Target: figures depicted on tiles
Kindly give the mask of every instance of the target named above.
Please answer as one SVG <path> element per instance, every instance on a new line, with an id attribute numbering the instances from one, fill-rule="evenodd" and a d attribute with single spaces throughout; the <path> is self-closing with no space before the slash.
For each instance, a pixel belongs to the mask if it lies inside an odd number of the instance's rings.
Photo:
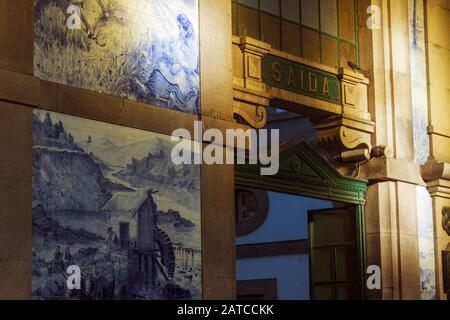
<path id="1" fill-rule="evenodd" d="M 169 137 L 148 132 L 39 110 L 33 112 L 33 250 L 32 295 L 34 299 L 201 299 L 201 285 L 200 198 L 199 165 L 174 165 L 170 159 L 172 144 Z M 68 266 L 77 265 L 81 271 L 80 289 L 69 290 L 66 284 L 68 276 Z"/>
<path id="2" fill-rule="evenodd" d="M 51 81 L 152 104 L 162 107 L 193 113 L 200 113 L 199 96 L 199 63 L 198 6 L 197 0 L 35 0 L 35 48 L 34 71 L 36 76 Z"/>

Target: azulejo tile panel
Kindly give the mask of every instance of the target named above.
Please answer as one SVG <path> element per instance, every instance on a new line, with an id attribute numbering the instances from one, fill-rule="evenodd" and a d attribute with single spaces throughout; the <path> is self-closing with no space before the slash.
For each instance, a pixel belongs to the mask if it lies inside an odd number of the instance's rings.
<path id="1" fill-rule="evenodd" d="M 200 196 L 200 165 L 175 165 L 171 160 L 172 143 L 170 137 L 145 131 L 35 109 L 33 113 L 33 223 L 32 294 L 34 299 L 202 299 L 202 280 Z M 78 288 L 70 289 L 66 283 L 71 274 L 70 266 L 78 266 L 81 276 Z"/>
<path id="2" fill-rule="evenodd" d="M 37 77 L 50 81 L 151 104 L 166 108 L 197 114 L 200 112 L 199 89 L 199 33 L 198 0 L 35 0 L 35 27 L 34 72 Z"/>

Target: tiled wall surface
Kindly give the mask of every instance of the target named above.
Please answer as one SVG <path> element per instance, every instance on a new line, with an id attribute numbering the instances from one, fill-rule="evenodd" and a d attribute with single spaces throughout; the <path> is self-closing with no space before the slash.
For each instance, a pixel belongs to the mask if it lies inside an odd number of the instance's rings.
<path id="1" fill-rule="evenodd" d="M 31 299 L 32 247 L 32 118 L 34 108 L 105 122 L 167 135 L 177 128 L 192 130 L 194 120 L 198 120 L 199 116 L 173 110 L 78 88 L 41 80 L 33 76 L 34 18 L 34 0 L 17 1 L 7 0 L 0 3 L 0 113 L 2 121 L 0 143 L 0 204 L 0 277 L 1 281 L 0 298 Z M 201 168 L 200 187 L 203 191 L 200 202 L 203 273 L 202 279 L 203 299 L 231 299 L 235 297 L 234 229 L 234 166 L 209 166 Z M 207 111 L 201 117 L 205 124 L 205 129 L 212 126 L 222 128 L 234 126 L 229 122 L 211 117 L 212 110 L 231 113 L 232 100 L 231 49 L 231 4 L 225 0 L 206 0 L 199 3 L 200 66 L 202 71 L 199 75 L 201 83 L 200 100 Z M 221 183 L 220 193 L 215 189 L 218 179 Z"/>

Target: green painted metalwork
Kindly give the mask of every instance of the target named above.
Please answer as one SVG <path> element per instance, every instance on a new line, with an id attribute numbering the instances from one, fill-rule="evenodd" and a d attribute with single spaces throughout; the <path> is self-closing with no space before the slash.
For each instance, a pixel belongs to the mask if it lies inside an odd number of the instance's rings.
<path id="1" fill-rule="evenodd" d="M 366 253 L 365 228 L 364 205 L 360 205 L 356 207 L 357 231 L 357 235 L 358 237 L 357 242 L 358 258 L 359 266 L 358 266 L 360 281 L 360 288 L 363 300 L 366 296 L 366 280 L 367 260 Z"/>
<path id="2" fill-rule="evenodd" d="M 364 195 L 367 189 L 367 181 L 354 179 L 343 177 L 330 165 L 309 146 L 307 142 L 301 142 L 283 150 L 280 154 L 280 168 L 278 174 L 274 176 L 260 176 L 260 165 L 237 165 L 236 172 L 236 184 L 242 186 L 251 187 L 285 193 L 294 194 L 323 199 L 361 205 L 365 204 L 365 200 Z"/>
<path id="3" fill-rule="evenodd" d="M 299 21 L 294 21 L 284 17 L 281 15 L 282 9 L 282 3 L 279 1 L 279 14 L 275 14 L 261 10 L 261 0 L 257 1 L 257 7 L 250 6 L 245 1 L 235 0 L 231 1 L 237 5 L 235 13 L 236 17 L 236 23 L 239 24 L 239 14 L 240 8 L 244 8 L 248 10 L 254 10 L 257 14 L 258 32 L 258 39 L 264 41 L 262 33 L 262 28 L 261 15 L 263 14 L 279 20 L 279 33 L 278 37 L 280 42 L 281 50 L 284 51 L 283 43 L 282 24 L 285 21 L 295 25 L 300 28 L 300 35 L 303 29 L 308 29 L 318 33 L 320 38 L 319 44 L 320 56 L 320 63 L 323 63 L 323 35 L 338 41 L 338 66 L 346 66 L 346 61 L 342 61 L 342 55 L 341 57 L 342 50 L 340 44 L 344 42 L 351 45 L 355 48 L 356 58 L 355 64 L 359 66 L 359 50 L 358 27 L 357 20 L 358 22 L 358 1 L 354 0 L 354 27 L 355 35 L 353 40 L 342 39 L 340 29 L 340 0 L 336 0 L 336 8 L 338 33 L 337 36 L 328 33 L 322 30 L 320 1 L 317 1 L 318 11 L 319 15 L 318 16 L 319 23 L 317 28 L 313 28 L 307 25 L 303 24 L 302 17 L 302 5 L 299 5 Z M 299 40 L 300 54 L 301 57 L 304 53 L 302 40 L 301 42 L 301 35 Z M 233 30 L 234 35 L 245 36 L 248 34 L 239 34 L 237 26 L 237 30 Z"/>
<path id="4" fill-rule="evenodd" d="M 336 104 L 341 104 L 340 85 L 337 75 L 318 69 L 269 54 L 263 57 L 262 62 L 262 78 L 264 83 L 268 85 L 315 98 Z"/>

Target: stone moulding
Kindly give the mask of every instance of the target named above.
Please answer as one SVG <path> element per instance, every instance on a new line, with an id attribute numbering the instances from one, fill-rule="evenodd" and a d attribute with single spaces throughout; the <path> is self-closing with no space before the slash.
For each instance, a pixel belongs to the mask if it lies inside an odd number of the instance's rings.
<path id="1" fill-rule="evenodd" d="M 265 107 L 258 105 L 254 105 L 241 102 L 233 102 L 233 111 L 235 120 L 240 123 L 245 123 L 249 125 L 254 128 L 263 128 L 267 121 L 267 112 Z"/>
<path id="2" fill-rule="evenodd" d="M 357 204 L 364 204 L 365 200 L 364 195 L 367 189 L 367 181 L 344 177 L 340 174 L 310 146 L 310 144 L 304 141 L 291 141 L 280 146 L 280 169 L 277 175 L 273 176 L 259 176 L 260 169 L 260 165 L 237 165 L 236 170 L 236 185 L 244 187 L 260 188 L 277 192 L 296 194 L 318 198 Z"/>
<path id="3" fill-rule="evenodd" d="M 373 182 L 392 181 L 397 181 L 422 186 L 427 186 L 420 173 L 418 166 L 411 162 L 390 158 L 385 156 L 381 156 L 372 159 L 361 165 L 358 176 Z"/>
<path id="4" fill-rule="evenodd" d="M 365 149 L 370 152 L 372 147 L 371 142 L 371 135 L 373 132 L 373 123 L 359 119 L 351 118 L 344 115 L 339 115 L 330 117 L 313 119 L 313 122 L 317 131 L 318 140 L 337 151 L 342 152 L 357 149 Z"/>
<path id="5" fill-rule="evenodd" d="M 236 58 L 242 67 L 242 70 L 233 70 L 241 75 L 234 78 L 234 97 L 233 108 L 234 118 L 237 122 L 248 125 L 255 128 L 260 128 L 264 127 L 267 121 L 267 112 L 265 108 L 269 105 L 270 97 L 265 86 L 262 81 L 261 64 L 263 56 L 270 51 L 270 45 L 264 43 L 247 37 L 243 37 L 235 41 L 239 48 L 240 56 Z"/>

